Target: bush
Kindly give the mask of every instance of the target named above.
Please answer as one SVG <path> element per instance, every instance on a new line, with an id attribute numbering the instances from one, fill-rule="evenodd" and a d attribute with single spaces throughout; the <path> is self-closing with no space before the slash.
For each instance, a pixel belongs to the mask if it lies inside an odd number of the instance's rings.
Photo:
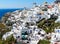
<path id="1" fill-rule="evenodd" d="M 37 43 L 40 44 L 49 44 L 51 43 L 47 40 L 41 40 Z"/>

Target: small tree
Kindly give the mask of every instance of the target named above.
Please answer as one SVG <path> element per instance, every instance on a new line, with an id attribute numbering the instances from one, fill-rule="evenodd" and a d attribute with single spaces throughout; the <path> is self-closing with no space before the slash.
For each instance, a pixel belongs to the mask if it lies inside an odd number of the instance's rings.
<path id="1" fill-rule="evenodd" d="M 10 44 L 15 44 L 16 40 L 16 38 L 15 40 L 12 34 L 10 37 L 8 37 L 6 41 L 3 41 L 3 43 Z"/>

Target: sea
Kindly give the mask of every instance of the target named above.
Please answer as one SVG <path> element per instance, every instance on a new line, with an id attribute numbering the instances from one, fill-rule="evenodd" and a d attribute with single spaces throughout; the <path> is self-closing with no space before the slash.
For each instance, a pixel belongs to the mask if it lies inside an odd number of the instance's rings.
<path id="1" fill-rule="evenodd" d="M 11 12 L 18 10 L 23 10 L 23 8 L 20 8 L 16 9 L 0 9 L 0 20 L 6 13 Z"/>

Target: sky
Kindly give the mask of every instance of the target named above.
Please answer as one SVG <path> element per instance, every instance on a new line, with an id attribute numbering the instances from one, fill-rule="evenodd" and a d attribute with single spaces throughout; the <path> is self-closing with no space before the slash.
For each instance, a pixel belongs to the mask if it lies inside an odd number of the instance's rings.
<path id="1" fill-rule="evenodd" d="M 55 1 L 53 0 L 0 0 L 0 9 L 3 8 L 18 8 L 29 7 L 27 8 L 32 7 L 33 3 L 36 2 L 38 4 L 43 4 L 41 3 L 46 2 L 51 3 Z"/>

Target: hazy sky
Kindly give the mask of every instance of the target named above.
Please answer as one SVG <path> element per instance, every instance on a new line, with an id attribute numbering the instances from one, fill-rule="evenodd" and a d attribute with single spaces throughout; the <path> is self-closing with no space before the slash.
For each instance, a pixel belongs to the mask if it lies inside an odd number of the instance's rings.
<path id="1" fill-rule="evenodd" d="M 33 2 L 35 2 L 39 4 L 41 4 L 46 1 L 50 3 L 54 2 L 54 0 L 0 0 L 0 8 L 18 8 L 29 7 L 27 8 L 31 7 Z"/>

